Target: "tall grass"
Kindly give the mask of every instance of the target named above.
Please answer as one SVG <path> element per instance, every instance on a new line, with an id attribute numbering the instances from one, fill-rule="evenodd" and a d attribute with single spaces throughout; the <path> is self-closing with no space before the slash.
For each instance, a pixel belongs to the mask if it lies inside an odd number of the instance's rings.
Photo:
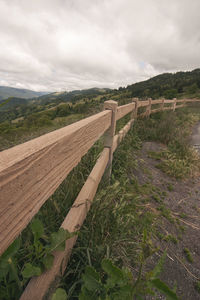
<path id="1" fill-rule="evenodd" d="M 200 169 L 199 155 L 193 149 L 190 144 L 190 135 L 192 126 L 200 120 L 200 114 L 199 110 L 194 107 L 188 107 L 190 108 L 178 109 L 174 112 L 167 112 L 157 113 L 153 115 L 148 119 L 143 120 L 139 120 L 136 125 L 138 134 L 141 138 L 143 140 L 160 142 L 166 146 L 164 151 L 157 153 L 157 158 L 160 159 L 160 164 L 157 166 L 169 175 L 171 175 L 177 178 L 184 178 L 188 176 L 194 176 L 198 174 Z"/>

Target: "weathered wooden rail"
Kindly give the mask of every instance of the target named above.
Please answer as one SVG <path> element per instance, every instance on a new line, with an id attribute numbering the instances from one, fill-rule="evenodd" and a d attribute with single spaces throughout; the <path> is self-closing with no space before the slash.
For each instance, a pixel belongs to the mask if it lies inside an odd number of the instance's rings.
<path id="1" fill-rule="evenodd" d="M 172 109 L 173 111 L 177 108 L 182 107 L 188 102 L 195 102 L 200 101 L 195 99 L 171 100 L 154 100 L 140 101 L 135 97 L 131 103 L 118 107 L 117 103 L 111 100 L 104 103 L 104 111 L 68 126 L 44 135 L 0 153 L 0 256 L 27 225 L 45 202 L 50 197 L 73 168 L 79 163 L 81 159 L 101 136 L 104 135 L 104 148 L 93 169 L 61 226 L 71 232 L 78 231 L 85 219 L 95 195 L 100 181 L 107 168 L 108 176 L 111 171 L 113 154 L 119 144 L 130 129 L 137 115 L 143 117 L 159 111 Z M 32 278 L 21 297 L 22 300 L 42 299 L 56 276 L 61 275 L 64 271 L 72 249 L 78 236 L 75 236 L 66 241 L 66 246 L 65 251 L 54 253 L 54 263 L 52 268 L 48 271 L 44 272 L 41 276 Z M 116 121 L 120 119 L 131 112 L 130 120 L 119 133 L 115 135 Z M 146 111 L 141 114 L 137 114 L 140 107 L 145 107 Z M 153 108 L 154 105 L 160 105 L 160 108 Z M 168 107 L 164 107 L 165 104 L 172 104 Z"/>

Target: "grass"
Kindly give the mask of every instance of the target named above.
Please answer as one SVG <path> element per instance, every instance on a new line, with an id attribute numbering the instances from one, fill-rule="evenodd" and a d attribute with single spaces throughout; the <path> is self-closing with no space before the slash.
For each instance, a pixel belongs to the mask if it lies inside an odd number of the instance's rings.
<path id="1" fill-rule="evenodd" d="M 189 176 L 195 176 L 199 174 L 200 168 L 200 163 L 199 156 L 196 151 L 191 148 L 189 144 L 189 135 L 190 135 L 192 126 L 200 120 L 200 114 L 195 106 L 178 110 L 173 113 L 169 112 L 157 113 L 153 115 L 148 119 L 142 120 L 137 121 L 138 134 L 142 140 L 149 141 L 154 141 L 162 143 L 164 146 L 164 150 L 159 152 L 149 152 L 149 157 L 150 157 L 159 161 L 157 167 L 167 174 L 174 177 L 178 179 L 185 178 Z"/>
<path id="2" fill-rule="evenodd" d="M 193 263 L 193 258 L 191 253 L 189 249 L 188 248 L 184 248 L 184 251 L 183 249 L 186 258 L 188 262 Z"/>
<path id="3" fill-rule="evenodd" d="M 155 250 L 151 238 L 154 233 L 154 227 L 150 226 L 157 220 L 157 215 L 146 209 L 147 197 L 152 185 L 140 186 L 131 171 L 137 166 L 136 156 L 134 159 L 134 153 L 140 146 L 140 142 L 134 130 L 127 136 L 124 142 L 119 148 L 114 155 L 112 181 L 110 186 L 106 186 L 102 183 L 93 205 L 85 223 L 80 233 L 75 249 L 74 249 L 65 275 L 62 279 L 61 286 L 67 290 L 69 299 L 77 299 L 80 292 L 81 284 L 80 279 L 87 265 L 90 264 L 99 272 L 101 271 L 101 262 L 103 258 L 107 257 L 111 258 L 119 266 L 127 266 L 132 270 L 138 267 L 138 263 L 141 259 L 143 233 L 146 231 L 149 237 L 149 241 L 146 250 L 147 255 L 151 255 Z"/>
<path id="4" fill-rule="evenodd" d="M 174 236 L 170 234 L 169 234 L 162 239 L 168 242 L 171 242 L 175 244 L 179 243 L 178 242 L 177 238 Z"/>

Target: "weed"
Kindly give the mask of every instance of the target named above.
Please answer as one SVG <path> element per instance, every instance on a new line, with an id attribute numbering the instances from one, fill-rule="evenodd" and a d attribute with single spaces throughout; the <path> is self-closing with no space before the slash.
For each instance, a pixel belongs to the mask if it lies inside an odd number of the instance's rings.
<path id="1" fill-rule="evenodd" d="M 67 300 L 67 294 L 65 290 L 61 288 L 58 288 L 52 296 L 52 299 L 50 300 Z"/>
<path id="2" fill-rule="evenodd" d="M 174 190 L 174 188 L 172 184 L 170 183 L 168 183 L 167 187 L 170 192 Z"/>
<path id="3" fill-rule="evenodd" d="M 153 194 L 152 198 L 158 203 L 162 203 L 162 201 L 158 195 L 157 194 Z"/>
<path id="4" fill-rule="evenodd" d="M 170 234 L 167 235 L 162 239 L 168 242 L 173 242 L 175 244 L 179 243 L 178 242 L 177 238 L 174 236 Z"/>
<path id="5" fill-rule="evenodd" d="M 179 214 L 180 218 L 184 218 L 183 219 L 187 217 L 187 214 L 182 212 L 182 213 Z"/>
<path id="6" fill-rule="evenodd" d="M 181 232 L 184 233 L 186 231 L 186 227 L 183 225 L 179 225 L 179 227 L 178 227 Z"/>
<path id="7" fill-rule="evenodd" d="M 192 176 L 196 175 L 199 171 L 200 169 L 199 156 L 194 150 L 190 149 L 187 154 L 188 155 L 183 158 L 179 158 L 179 154 L 173 152 L 169 150 L 166 150 L 162 152 L 162 154 L 163 160 L 156 166 L 160 169 L 167 174 L 172 176 L 178 179 L 184 178 L 188 176 Z"/>
<path id="8" fill-rule="evenodd" d="M 52 252 L 57 250 L 63 251 L 65 247 L 65 243 L 66 239 L 72 237 L 72 234 L 61 228 L 58 231 L 51 234 L 50 237 L 45 236 L 44 231 L 43 225 L 39 219 L 34 219 L 31 224 L 32 236 L 32 241 L 33 241 L 29 258 L 30 262 L 24 263 L 21 274 L 19 274 L 19 259 L 21 258 L 16 256 L 20 254 L 21 239 L 19 238 L 15 240 L 3 254 L 0 259 L 0 266 L 1 274 L 0 272 L 1 292 L 1 299 L 12 299 L 16 297 L 18 298 L 21 292 L 23 287 L 27 282 L 28 279 L 34 276 L 39 276 L 42 272 L 51 268 L 53 263 L 53 257 Z"/>
<path id="9" fill-rule="evenodd" d="M 148 157 L 152 158 L 156 160 L 161 160 L 162 158 L 162 152 L 149 151 L 148 153 Z"/>
<path id="10" fill-rule="evenodd" d="M 172 217 L 170 209 L 168 209 L 163 205 L 161 205 L 161 206 L 157 208 L 160 212 L 161 210 L 161 215 L 165 217 L 167 219 L 168 219 L 169 222 L 174 223 L 174 218 Z"/>
<path id="11" fill-rule="evenodd" d="M 165 191 L 163 191 L 162 194 L 163 197 L 166 197 L 167 196 L 167 192 Z"/>
<path id="12" fill-rule="evenodd" d="M 82 278 L 83 283 L 79 297 L 79 300 L 85 300 L 100 299 L 104 300 L 109 299 L 123 299 L 132 300 L 135 296 L 140 298 L 145 295 L 156 295 L 155 289 L 160 292 L 167 296 L 171 299 L 178 299 L 176 295 L 165 283 L 161 281 L 158 277 L 162 269 L 163 264 L 165 259 L 166 252 L 160 259 L 158 263 L 152 271 L 146 274 L 145 281 L 141 276 L 142 272 L 143 262 L 141 264 L 140 271 L 137 278 L 135 280 L 130 269 L 124 267 L 121 269 L 116 266 L 111 260 L 107 259 L 102 259 L 101 266 L 104 273 L 104 277 L 101 276 L 93 267 L 89 266 L 86 267 L 84 274 Z"/>
<path id="13" fill-rule="evenodd" d="M 200 281 L 198 281 L 195 283 L 195 287 L 199 294 L 200 294 Z"/>
<path id="14" fill-rule="evenodd" d="M 189 249 L 188 248 L 184 248 L 184 250 L 183 250 L 187 260 L 189 261 L 187 262 L 193 263 L 193 258 L 191 253 Z"/>

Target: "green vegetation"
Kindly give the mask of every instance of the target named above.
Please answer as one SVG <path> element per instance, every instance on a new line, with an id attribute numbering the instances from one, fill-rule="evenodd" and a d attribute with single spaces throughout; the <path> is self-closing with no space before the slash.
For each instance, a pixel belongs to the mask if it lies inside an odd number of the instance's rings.
<path id="1" fill-rule="evenodd" d="M 140 298 L 145 295 L 149 294 L 152 295 L 156 295 L 155 289 L 162 293 L 171 299 L 178 299 L 174 291 L 170 290 L 168 286 L 158 278 L 159 274 L 161 273 L 166 254 L 166 252 L 160 259 L 158 263 L 152 271 L 146 274 L 146 278 L 142 280 L 141 278 L 143 263 L 143 261 L 140 266 L 140 271 L 136 280 L 134 280 L 131 270 L 126 267 L 124 267 L 121 269 L 114 265 L 112 261 L 108 259 L 103 259 L 101 263 L 102 269 L 105 274 L 106 274 L 106 278 L 99 273 L 91 266 L 87 266 L 84 273 L 82 277 L 83 284 L 82 285 L 81 292 L 79 296 L 79 300 L 94 300 L 92 299 L 110 300 L 114 299 L 119 300 L 124 299 L 131 300 L 135 297 Z M 144 237 L 143 244 L 143 259 L 146 260 L 145 248 L 146 246 L 145 239 Z"/>
<path id="2" fill-rule="evenodd" d="M 149 156 L 161 162 L 156 166 L 169 175 L 178 178 L 184 178 L 188 176 L 193 176 L 199 173 L 200 167 L 199 157 L 197 153 L 191 148 L 189 144 L 188 139 L 192 126 L 200 120 L 200 114 L 194 107 L 178 110 L 173 113 L 166 112 L 162 113 L 157 113 L 153 115 L 148 119 L 143 120 L 139 120 L 137 124 L 138 128 L 138 135 L 144 140 L 154 141 L 162 143 L 165 146 L 162 151 L 158 152 L 149 152 Z M 168 186 L 170 190 L 174 187 Z"/>
<path id="3" fill-rule="evenodd" d="M 188 248 L 184 248 L 184 253 L 186 257 L 186 259 L 189 261 L 187 262 L 193 263 L 193 258 L 191 253 L 189 249 Z"/>
<path id="4" fill-rule="evenodd" d="M 169 182 L 167 187 L 169 191 L 173 191 L 174 189 L 173 185 L 170 183 Z"/>
<path id="5" fill-rule="evenodd" d="M 173 242 L 175 244 L 179 243 L 178 242 L 177 238 L 174 236 L 170 234 L 166 235 L 168 236 L 163 237 L 163 241 L 164 240 L 168 242 Z"/>
<path id="6" fill-rule="evenodd" d="M 0 259 L 0 280 L 1 284 L 0 295 L 1 299 L 14 299 L 19 298 L 22 291 L 23 286 L 27 283 L 28 279 L 34 276 L 39 276 L 43 272 L 51 268 L 53 263 L 53 258 L 52 251 L 63 251 L 65 247 L 65 241 L 73 235 L 61 228 L 57 232 L 53 232 L 50 236 L 45 235 L 43 224 L 40 220 L 35 218 L 30 225 L 31 230 L 30 234 L 32 235 L 31 240 L 32 243 L 28 245 L 29 249 L 28 254 L 28 259 L 30 262 L 25 263 L 19 273 L 19 269 L 21 266 L 21 258 L 19 254 L 22 254 L 20 250 L 22 243 L 22 239 L 20 238 L 16 239 L 3 254 Z"/>
<path id="7" fill-rule="evenodd" d="M 96 89 L 90 89 L 92 90 L 75 91 L 68 93 L 58 93 L 43 96 L 31 101 L 20 104 L 24 99 L 10 98 L 2 103 L 4 104 L 0 108 L 0 150 L 2 150 L 36 137 L 53 130 L 63 127 L 86 117 L 94 114 L 102 110 L 104 101 L 113 97 L 108 90 Z M 127 99 L 118 95 L 114 99 L 119 101 L 119 105 L 127 103 Z M 106 92 L 108 93 L 106 95 L 102 94 Z"/>
<path id="8" fill-rule="evenodd" d="M 195 285 L 195 287 L 199 294 L 200 292 L 200 281 L 197 281 Z"/>
<path id="9" fill-rule="evenodd" d="M 52 300 L 67 300 L 67 294 L 65 290 L 60 288 L 58 288 L 55 292 L 52 297 Z"/>
<path id="10" fill-rule="evenodd" d="M 62 104 L 52 109 L 41 111 L 37 111 L 33 113 L 25 115 L 20 119 L 21 114 L 18 115 L 18 119 L 15 121 L 5 121 L 0 124 L 0 148 L 1 150 L 11 146 L 17 143 L 23 142 L 29 139 L 34 137 L 70 124 L 96 112 L 99 110 L 99 104 L 91 100 L 87 102 L 83 103 L 77 103 L 73 105 L 67 104 Z"/>
<path id="11" fill-rule="evenodd" d="M 127 87 L 127 90 L 131 92 L 133 97 L 137 97 L 141 98 L 146 97 L 150 97 L 154 99 L 162 97 L 169 99 L 192 96 L 193 97 L 200 97 L 200 69 L 197 69 L 190 72 L 178 72 L 173 74 L 169 73 L 162 74 L 145 81 L 133 84 Z"/>

